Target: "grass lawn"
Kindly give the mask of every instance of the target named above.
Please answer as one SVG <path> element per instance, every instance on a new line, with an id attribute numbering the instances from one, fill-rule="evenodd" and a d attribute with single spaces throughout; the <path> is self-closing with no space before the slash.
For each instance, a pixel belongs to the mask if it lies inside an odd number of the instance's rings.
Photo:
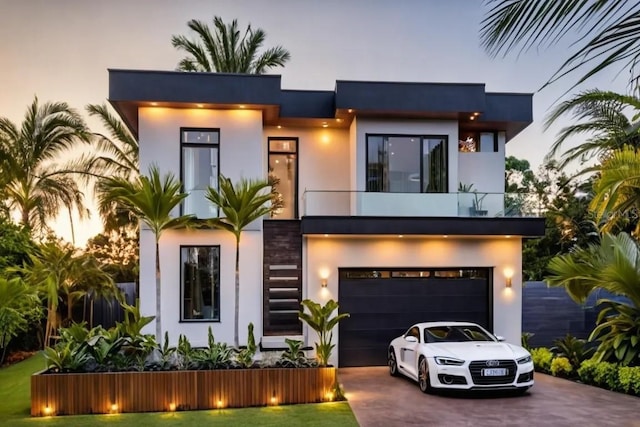
<path id="1" fill-rule="evenodd" d="M 30 417 L 30 375 L 45 368 L 42 356 L 38 354 L 30 359 L 0 370 L 0 421 L 1 425 L 20 426 L 85 426 L 102 425 L 131 426 L 151 426 L 168 424 L 175 426 L 211 425 L 216 426 L 323 426 L 358 426 L 357 422 L 349 406 L 346 402 L 239 409 L 234 409 L 165 413 L 152 413 L 74 416 L 34 418 Z"/>

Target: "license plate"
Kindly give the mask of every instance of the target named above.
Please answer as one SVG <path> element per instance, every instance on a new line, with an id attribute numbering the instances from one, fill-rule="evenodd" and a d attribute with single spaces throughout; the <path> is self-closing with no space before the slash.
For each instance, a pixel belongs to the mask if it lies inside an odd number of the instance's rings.
<path id="1" fill-rule="evenodd" d="M 508 369 L 504 368 L 485 368 L 487 369 L 483 369 L 482 375 L 485 376 L 504 376 L 508 375 Z"/>

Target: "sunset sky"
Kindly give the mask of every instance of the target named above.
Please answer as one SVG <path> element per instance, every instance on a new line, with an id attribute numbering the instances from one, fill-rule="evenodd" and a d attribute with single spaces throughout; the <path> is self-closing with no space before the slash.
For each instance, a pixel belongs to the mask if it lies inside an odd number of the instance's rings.
<path id="1" fill-rule="evenodd" d="M 548 110 L 579 76 L 574 75 L 542 91 L 536 92 L 568 55 L 571 48 L 569 41 L 551 48 L 497 59 L 490 58 L 480 46 L 479 29 L 485 8 L 480 0 L 210 0 L 111 0 L 107 1 L 75 0 L 0 0 L 0 115 L 19 123 L 35 94 L 42 101 L 65 101 L 83 113 L 85 104 L 105 102 L 108 94 L 108 68 L 173 70 L 183 55 L 170 45 L 172 34 L 188 34 L 186 22 L 193 18 L 211 22 L 213 15 L 221 16 L 225 22 L 237 18 L 242 29 L 249 23 L 267 31 L 267 46 L 279 44 L 291 51 L 291 60 L 285 67 L 271 72 L 282 75 L 283 89 L 333 90 L 336 79 L 359 80 L 485 83 L 487 91 L 534 93 L 534 123 L 507 145 L 507 154 L 528 159 L 535 168 L 541 163 L 561 125 L 542 133 L 542 123 Z M 579 89 L 597 88 L 626 92 L 627 74 L 616 70 L 605 73 Z M 92 220 L 79 224 L 76 229 L 76 244 L 81 245 L 101 228 L 99 219 L 95 213 Z M 68 220 L 60 219 L 54 227 L 60 235 L 70 240 Z M 93 130 L 102 131 L 97 121 L 87 120 Z"/>

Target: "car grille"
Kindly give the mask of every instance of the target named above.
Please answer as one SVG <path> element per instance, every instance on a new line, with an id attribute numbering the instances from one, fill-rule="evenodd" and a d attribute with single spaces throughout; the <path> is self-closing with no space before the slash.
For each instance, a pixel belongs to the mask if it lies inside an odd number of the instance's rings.
<path id="1" fill-rule="evenodd" d="M 497 366 L 491 366 L 490 368 L 507 368 L 508 374 L 504 376 L 483 376 L 482 373 L 484 368 L 489 368 L 486 360 L 474 361 L 469 364 L 469 370 L 474 384 L 481 385 L 497 385 L 513 383 L 517 370 L 517 366 L 515 360 L 499 360 Z"/>

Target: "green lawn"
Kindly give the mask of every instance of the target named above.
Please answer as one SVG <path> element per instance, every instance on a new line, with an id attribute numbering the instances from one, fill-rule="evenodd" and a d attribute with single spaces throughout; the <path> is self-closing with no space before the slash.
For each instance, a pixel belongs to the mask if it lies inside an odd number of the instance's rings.
<path id="1" fill-rule="evenodd" d="M 210 425 L 215 426 L 328 426 L 358 426 L 356 420 L 347 402 L 255 408 L 165 413 L 127 414 L 31 418 L 29 414 L 29 383 L 30 375 L 44 368 L 44 361 L 40 354 L 27 360 L 7 368 L 0 369 L 0 419 L 3 425 L 20 426 L 91 426 L 96 425 L 139 426 L 151 426 L 169 424 L 176 426 Z"/>

